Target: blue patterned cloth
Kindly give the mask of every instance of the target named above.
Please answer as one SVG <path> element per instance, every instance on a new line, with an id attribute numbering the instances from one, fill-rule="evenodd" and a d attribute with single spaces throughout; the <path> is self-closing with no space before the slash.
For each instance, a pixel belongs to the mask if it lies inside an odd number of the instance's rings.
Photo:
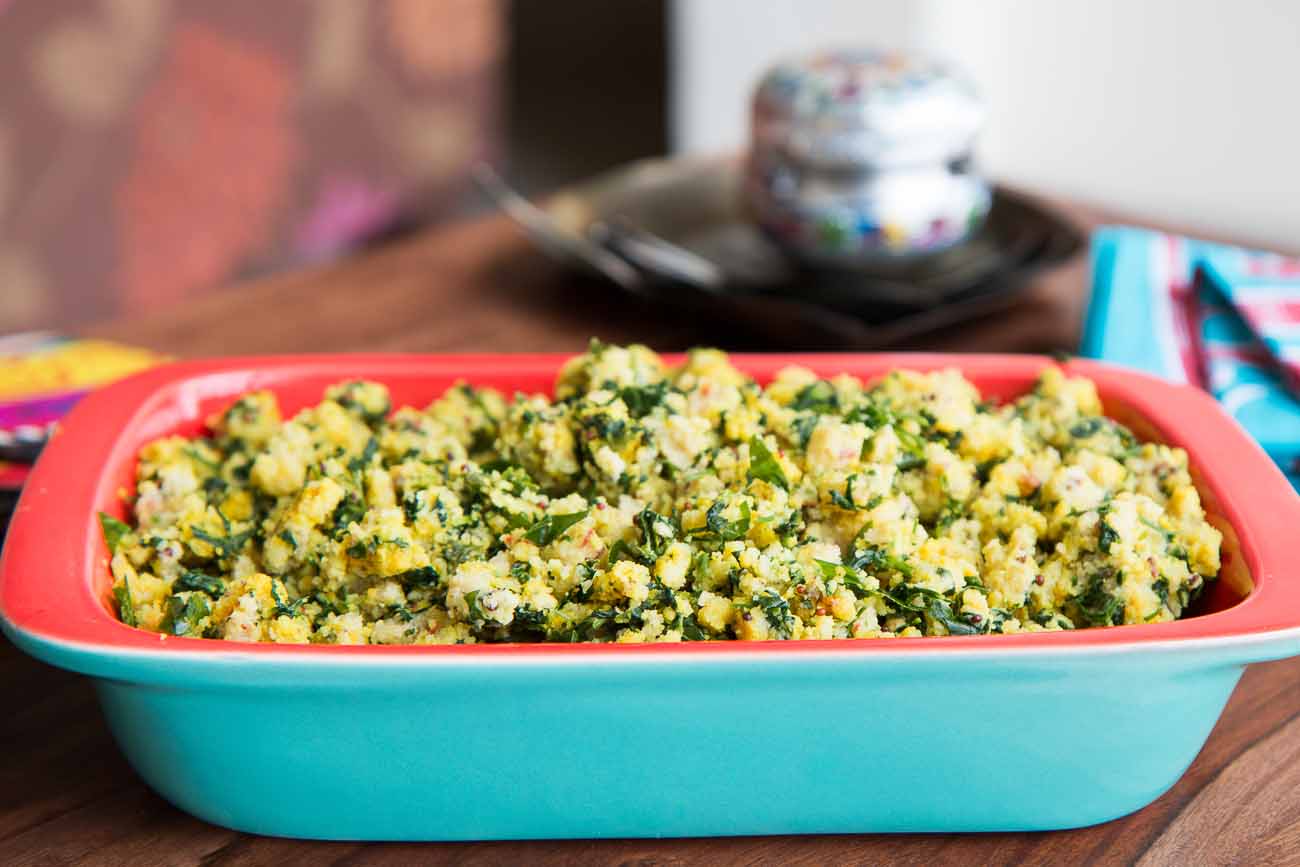
<path id="1" fill-rule="evenodd" d="M 1084 356 L 1118 363 L 1169 379 L 1207 388 L 1286 472 L 1300 491 L 1300 403 L 1293 390 L 1297 380 L 1290 369 L 1295 357 L 1277 339 L 1287 333 L 1287 313 L 1300 308 L 1300 262 L 1271 254 L 1127 227 L 1104 227 L 1095 233 L 1092 244 L 1093 286 L 1081 347 Z"/>

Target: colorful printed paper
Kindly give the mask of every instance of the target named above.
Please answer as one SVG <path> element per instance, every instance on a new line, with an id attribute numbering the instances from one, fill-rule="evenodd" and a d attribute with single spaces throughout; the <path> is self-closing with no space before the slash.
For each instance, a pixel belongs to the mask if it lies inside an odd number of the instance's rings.
<path id="1" fill-rule="evenodd" d="M 43 332 L 19 334 L 0 338 L 0 432 L 43 434 L 90 390 L 161 362 L 164 357 L 148 351 L 100 340 L 80 340 Z M 0 462 L 0 489 L 18 489 L 29 472 L 27 464 Z"/>

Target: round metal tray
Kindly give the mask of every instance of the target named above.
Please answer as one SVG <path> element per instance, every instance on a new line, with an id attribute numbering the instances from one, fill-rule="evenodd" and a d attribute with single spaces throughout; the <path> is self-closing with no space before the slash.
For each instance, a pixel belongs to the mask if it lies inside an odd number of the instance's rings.
<path id="1" fill-rule="evenodd" d="M 657 159 L 630 164 L 553 195 L 541 208 L 569 235 L 601 239 L 616 253 L 627 232 L 610 233 L 606 227 L 626 227 L 681 247 L 713 266 L 721 279 L 709 288 L 655 269 L 642 269 L 643 280 L 637 287 L 617 286 L 618 290 L 653 299 L 686 315 L 715 318 L 728 326 L 745 329 L 774 347 L 835 349 L 883 347 L 1014 305 L 1028 278 L 1039 270 L 1064 263 L 1082 247 L 1083 238 L 1071 224 L 1027 197 L 997 187 L 990 216 L 980 232 L 966 242 L 925 259 L 904 261 L 867 272 L 804 269 L 783 254 L 744 213 L 739 162 L 732 159 Z"/>

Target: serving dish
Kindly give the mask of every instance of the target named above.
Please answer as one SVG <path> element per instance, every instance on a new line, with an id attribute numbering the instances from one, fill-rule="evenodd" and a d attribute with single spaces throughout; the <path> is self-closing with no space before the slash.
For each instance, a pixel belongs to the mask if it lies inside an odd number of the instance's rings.
<path id="1" fill-rule="evenodd" d="M 251 833 L 335 839 L 459 839 L 1052 829 L 1102 822 L 1146 805 L 1175 781 L 1201 748 L 1246 664 L 1300 653 L 1300 582 L 1293 573 L 1290 538 L 1300 519 L 1300 502 L 1269 458 L 1203 393 L 1101 363 L 1069 360 L 1067 370 L 1095 381 L 1108 413 L 1141 435 L 1186 448 L 1207 513 L 1224 534 L 1223 571 L 1197 615 L 1177 622 L 1026 635 L 901 639 L 663 645 L 293 646 L 168 637 L 124 626 L 111 613 L 107 556 L 95 516 L 99 509 L 122 518 L 139 446 L 163 434 L 197 434 L 206 416 L 252 388 L 270 388 L 288 413 L 315 401 L 327 384 L 356 376 L 386 383 L 396 404 L 422 404 L 460 378 L 506 390 L 547 391 L 566 355 L 420 356 L 355 355 L 225 359 L 182 363 L 152 370 L 93 394 L 76 408 L 43 454 L 19 502 L 0 565 L 0 623 L 15 643 L 41 660 L 94 677 L 108 722 L 132 766 L 165 798 L 203 819 Z M 764 383 L 788 363 L 871 378 L 894 368 L 957 367 L 989 397 L 1005 399 L 1027 390 L 1048 359 L 1026 355 L 733 355 L 735 365 Z"/>

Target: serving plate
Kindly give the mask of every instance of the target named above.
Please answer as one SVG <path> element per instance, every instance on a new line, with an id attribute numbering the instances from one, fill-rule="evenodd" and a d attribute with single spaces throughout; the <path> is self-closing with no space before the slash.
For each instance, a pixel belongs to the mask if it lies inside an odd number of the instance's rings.
<path id="1" fill-rule="evenodd" d="M 1094 824 L 1148 804 L 1178 778 L 1202 746 L 1247 663 L 1300 654 L 1300 588 L 1289 539 L 1300 522 L 1300 501 L 1267 456 L 1202 392 L 1101 363 L 1070 360 L 1065 368 L 1095 380 L 1107 412 L 1139 433 L 1186 448 L 1208 515 L 1224 533 L 1224 570 L 1196 616 L 1175 622 L 1026 635 L 667 645 L 289 646 L 161 636 L 122 625 L 112 613 L 107 553 L 95 520 L 98 509 L 124 518 L 139 446 L 160 435 L 199 433 L 203 419 L 249 389 L 270 388 L 288 414 L 317 401 L 325 386 L 344 378 L 371 378 L 389 385 L 395 405 L 422 405 L 460 378 L 510 391 L 549 391 L 565 355 L 402 356 L 356 355 L 226 359 L 183 363 L 151 370 L 91 395 L 74 410 L 39 461 L 17 507 L 0 564 L 0 624 L 16 644 L 44 661 L 94 677 L 108 722 L 132 766 L 165 798 L 203 819 L 252 833 L 335 839 L 477 839 L 913 831 L 1037 830 Z M 1023 394 L 1049 360 L 1042 357 L 903 354 L 733 356 L 734 363 L 763 383 L 788 363 L 870 379 L 894 368 L 958 368 L 989 398 Z"/>

